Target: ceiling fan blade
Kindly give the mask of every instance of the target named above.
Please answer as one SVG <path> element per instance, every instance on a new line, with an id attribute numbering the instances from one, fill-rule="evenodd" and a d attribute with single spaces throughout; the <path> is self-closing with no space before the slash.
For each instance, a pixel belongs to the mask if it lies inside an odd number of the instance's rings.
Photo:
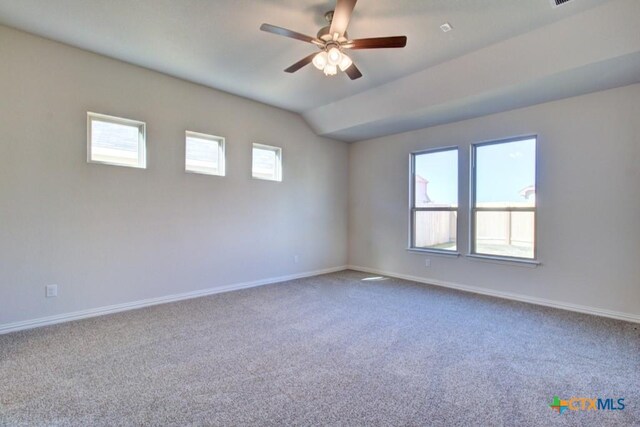
<path id="1" fill-rule="evenodd" d="M 362 77 L 362 73 L 360 71 L 356 66 L 354 62 L 350 67 L 345 70 L 345 72 L 349 77 L 351 80 L 355 80 L 361 77 Z"/>
<path id="2" fill-rule="evenodd" d="M 320 40 L 314 38 L 294 31 L 268 24 L 264 23 L 260 26 L 260 30 L 278 35 L 295 39 L 310 43 L 315 44 L 319 46 L 325 46 Z"/>
<path id="3" fill-rule="evenodd" d="M 329 34 L 333 37 L 336 32 L 339 36 L 343 36 L 346 30 L 348 25 L 354 8 L 357 0 L 337 0 L 335 9 L 333 15 Z"/>
<path id="4" fill-rule="evenodd" d="M 351 40 L 341 46 L 344 48 L 353 49 L 367 49 L 390 48 L 402 48 L 406 46 L 407 40 L 407 36 L 395 36 L 389 37 L 372 38 Z"/>
<path id="5" fill-rule="evenodd" d="M 288 73 L 293 73 L 307 65 L 312 62 L 312 61 L 314 57 L 318 53 L 313 53 L 292 65 L 286 69 L 284 71 Z"/>

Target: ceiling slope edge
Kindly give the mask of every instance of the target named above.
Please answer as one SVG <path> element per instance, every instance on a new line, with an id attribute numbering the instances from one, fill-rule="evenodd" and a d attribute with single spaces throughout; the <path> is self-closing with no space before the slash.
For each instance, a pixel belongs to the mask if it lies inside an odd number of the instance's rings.
<path id="1" fill-rule="evenodd" d="M 617 0 L 522 35 L 512 38 L 364 92 L 303 113 L 303 117 L 317 134 L 346 141 L 357 141 L 480 116 L 558 99 L 640 82 L 640 2 L 636 0 Z"/>

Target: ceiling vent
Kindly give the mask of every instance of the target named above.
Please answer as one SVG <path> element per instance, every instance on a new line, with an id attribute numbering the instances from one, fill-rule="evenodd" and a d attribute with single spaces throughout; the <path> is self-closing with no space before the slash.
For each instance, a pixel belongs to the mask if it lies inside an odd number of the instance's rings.
<path id="1" fill-rule="evenodd" d="M 550 0 L 553 7 L 558 7 L 570 2 L 571 0 Z"/>

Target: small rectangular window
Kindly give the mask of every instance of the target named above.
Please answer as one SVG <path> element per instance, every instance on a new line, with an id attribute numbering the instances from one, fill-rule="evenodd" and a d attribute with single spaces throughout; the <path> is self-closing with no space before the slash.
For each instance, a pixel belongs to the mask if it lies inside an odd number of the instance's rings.
<path id="1" fill-rule="evenodd" d="M 282 181 L 282 148 L 259 144 L 253 144 L 252 159 L 252 178 L 275 181 Z"/>
<path id="2" fill-rule="evenodd" d="M 89 112 L 87 116 L 88 136 L 87 146 L 88 152 L 87 158 L 89 162 L 140 168 L 146 168 L 145 127 L 145 123 L 138 121 Z"/>
<path id="3" fill-rule="evenodd" d="M 476 144 L 472 145 L 472 167 L 471 250 L 472 254 L 496 257 L 517 258 L 532 260 L 536 257 L 535 242 L 536 204 L 536 137 L 527 137 L 515 139 Z"/>
<path id="4" fill-rule="evenodd" d="M 411 249 L 453 252 L 457 251 L 458 180 L 458 149 L 454 147 L 411 153 Z"/>
<path id="5" fill-rule="evenodd" d="M 225 176 L 225 139 L 221 137 L 188 131 L 185 132 L 185 170 L 189 172 L 221 176 Z"/>

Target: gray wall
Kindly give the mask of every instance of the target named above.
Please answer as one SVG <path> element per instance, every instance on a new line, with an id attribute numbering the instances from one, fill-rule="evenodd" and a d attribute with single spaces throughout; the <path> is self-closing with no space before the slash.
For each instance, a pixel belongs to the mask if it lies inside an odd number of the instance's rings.
<path id="1" fill-rule="evenodd" d="M 356 143 L 350 147 L 349 260 L 351 265 L 392 273 L 429 279 L 459 285 L 638 315 L 640 308 L 640 85 L 633 85 L 489 116 Z M 538 134 L 539 169 L 538 202 L 538 255 L 542 265 L 536 268 L 499 264 L 462 257 L 428 256 L 406 252 L 408 229 L 408 163 L 410 151 L 457 144 L 460 148 L 460 198 L 459 246 L 465 254 L 468 243 L 469 143 L 478 141 L 505 138 L 524 134 Z M 431 268 L 425 267 L 425 257 L 431 258 Z"/>
<path id="2" fill-rule="evenodd" d="M 108 305 L 345 265 L 347 246 L 347 144 L 315 136 L 298 115 L 33 36 L 0 25 L 0 324 Z M 86 163 L 86 114 L 88 110 L 147 122 L 148 169 L 144 170 Z M 185 129 L 227 137 L 227 176 L 223 178 L 184 173 L 184 133 Z M 251 180 L 251 145 L 253 141 L 283 147 L 283 183 Z M 44 285 L 56 283 L 60 288 L 58 298 L 44 299 Z"/>

